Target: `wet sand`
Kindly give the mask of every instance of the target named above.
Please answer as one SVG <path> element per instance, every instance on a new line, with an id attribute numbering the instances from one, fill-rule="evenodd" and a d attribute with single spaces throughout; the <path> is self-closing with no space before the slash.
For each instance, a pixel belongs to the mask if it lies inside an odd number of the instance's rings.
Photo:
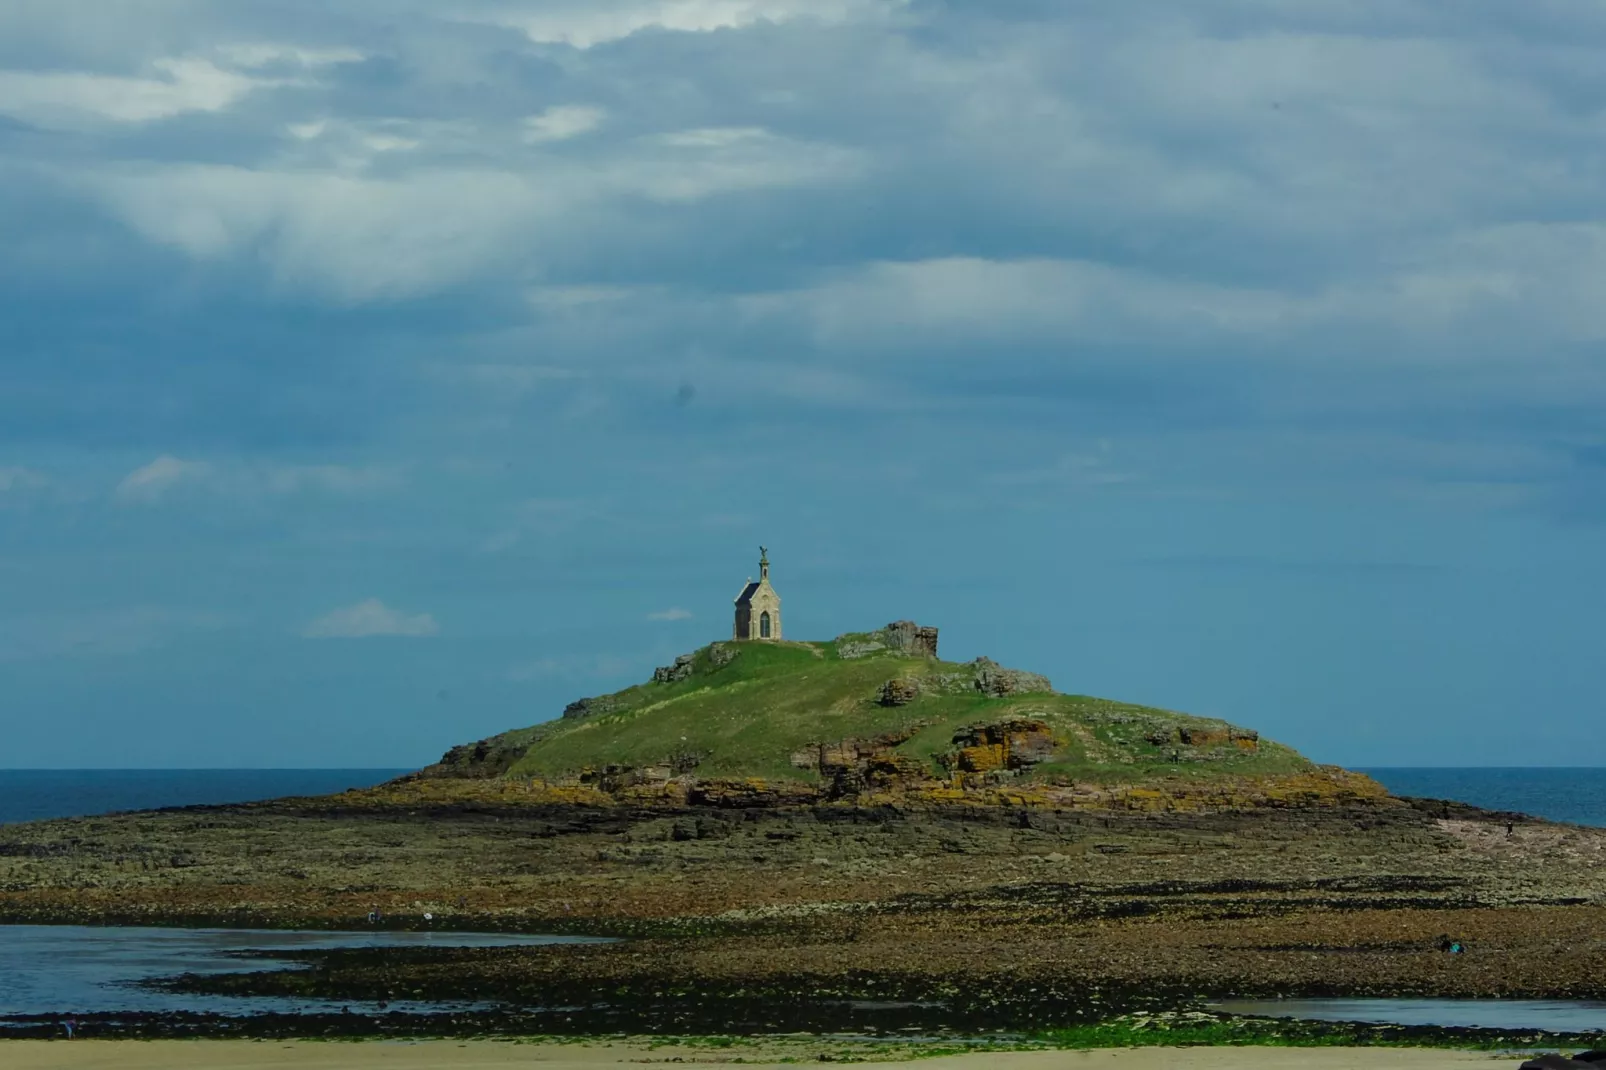
<path id="1" fill-rule="evenodd" d="M 0 1061 L 10 1070 L 370 1070 L 474 1070 L 533 1065 L 548 1070 L 590 1070 L 609 1065 L 732 1065 L 732 1052 L 695 1052 L 682 1047 L 656 1048 L 632 1045 L 430 1041 L 421 1042 L 213 1041 L 79 1041 L 0 1041 Z M 1485 1053 L 1414 1049 L 1345 1048 L 1217 1047 L 1213 1048 L 1160 1048 L 968 1054 L 917 1060 L 918 1065 L 933 1070 L 1216 1070 L 1247 1067 L 1262 1070 L 1451 1070 L 1468 1067 L 1513 1068 L 1521 1059 Z M 745 1061 L 742 1065 L 758 1070 L 836 1065 L 816 1062 L 764 1063 Z M 739 1054 L 745 1060 L 765 1057 L 748 1050 Z"/>

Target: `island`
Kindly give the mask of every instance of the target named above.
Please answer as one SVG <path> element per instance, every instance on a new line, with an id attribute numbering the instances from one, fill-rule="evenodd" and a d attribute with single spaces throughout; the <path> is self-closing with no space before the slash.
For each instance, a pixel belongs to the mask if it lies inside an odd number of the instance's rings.
<path id="1" fill-rule="evenodd" d="M 614 939 L 538 946 L 308 952 L 304 968 L 185 976 L 166 982 L 194 992 L 496 1004 L 443 1021 L 392 1013 L 225 1025 L 204 1016 L 124 1022 L 125 1035 L 520 1035 L 710 1037 L 989 1037 L 1018 1044 L 1297 1042 L 1516 1044 L 1521 1038 L 1421 1028 L 1294 1022 L 1220 1011 L 1220 999 L 1374 995 L 1599 999 L 1606 832 L 1435 800 L 1395 798 L 1367 776 L 1316 762 L 1250 729 L 1214 719 L 1059 691 L 1047 677 L 978 655 L 944 661 L 937 628 L 905 620 L 819 642 L 782 638 L 779 598 L 750 583 L 732 636 L 682 655 L 633 688 L 574 701 L 556 717 L 452 748 L 436 763 L 384 785 L 328 796 L 47 821 L 0 828 L 0 922 L 354 929 L 388 928 L 584 934 Z"/>

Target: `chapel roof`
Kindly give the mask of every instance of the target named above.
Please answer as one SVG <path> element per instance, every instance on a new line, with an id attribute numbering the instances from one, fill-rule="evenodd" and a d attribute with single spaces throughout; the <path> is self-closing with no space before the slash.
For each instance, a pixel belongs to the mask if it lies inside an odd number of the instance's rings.
<path id="1" fill-rule="evenodd" d="M 744 588 L 735 601 L 739 604 L 750 601 L 752 597 L 762 585 L 762 581 L 750 581 Z"/>

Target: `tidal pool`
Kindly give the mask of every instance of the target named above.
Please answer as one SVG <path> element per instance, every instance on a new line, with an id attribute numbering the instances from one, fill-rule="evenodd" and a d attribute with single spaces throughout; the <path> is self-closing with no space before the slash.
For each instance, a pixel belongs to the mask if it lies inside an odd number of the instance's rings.
<path id="1" fill-rule="evenodd" d="M 0 1016 L 129 1012 L 190 1012 L 223 1014 L 337 1012 L 346 1006 L 356 1013 L 377 1013 L 378 1004 L 312 999 L 194 995 L 147 987 L 137 982 L 184 973 L 222 973 L 281 969 L 299 964 L 270 958 L 239 958 L 230 953 L 245 950 L 291 951 L 328 948 L 469 947 L 593 942 L 602 938 L 514 934 L 385 931 L 359 932 L 0 925 Z M 467 1008 L 474 1004 L 390 1002 L 385 1009 L 415 1013 Z"/>
<path id="2" fill-rule="evenodd" d="M 1210 1003 L 1210 1009 L 1235 1014 L 1316 1020 L 1427 1026 L 1528 1030 L 1570 1033 L 1606 1030 L 1606 1003 L 1576 1001 L 1520 1000 L 1483 1000 L 1354 998 L 1346 999 L 1227 1000 Z"/>

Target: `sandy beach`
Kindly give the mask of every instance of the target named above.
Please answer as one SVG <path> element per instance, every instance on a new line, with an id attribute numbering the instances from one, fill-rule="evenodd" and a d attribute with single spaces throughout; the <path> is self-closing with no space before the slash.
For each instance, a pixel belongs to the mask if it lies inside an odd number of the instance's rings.
<path id="1" fill-rule="evenodd" d="M 275 1041 L 83 1041 L 0 1041 L 0 1061 L 10 1070 L 361 1070 L 436 1070 L 474 1070 L 533 1065 L 548 1070 L 594 1070 L 600 1066 L 665 1064 L 701 1066 L 732 1065 L 734 1053 L 626 1044 L 565 1044 L 482 1041 L 365 1042 Z M 1521 1059 L 1487 1053 L 1416 1049 L 1348 1048 L 1214 1047 L 1210 1048 L 1159 1048 L 966 1054 L 918 1060 L 918 1065 L 933 1070 L 1166 1070 L 1226 1070 L 1245 1067 L 1266 1070 L 1448 1070 L 1465 1067 L 1515 1067 Z M 841 1065 L 834 1062 L 744 1063 L 755 1070 Z M 756 1057 L 750 1050 L 740 1056 L 746 1061 Z"/>

